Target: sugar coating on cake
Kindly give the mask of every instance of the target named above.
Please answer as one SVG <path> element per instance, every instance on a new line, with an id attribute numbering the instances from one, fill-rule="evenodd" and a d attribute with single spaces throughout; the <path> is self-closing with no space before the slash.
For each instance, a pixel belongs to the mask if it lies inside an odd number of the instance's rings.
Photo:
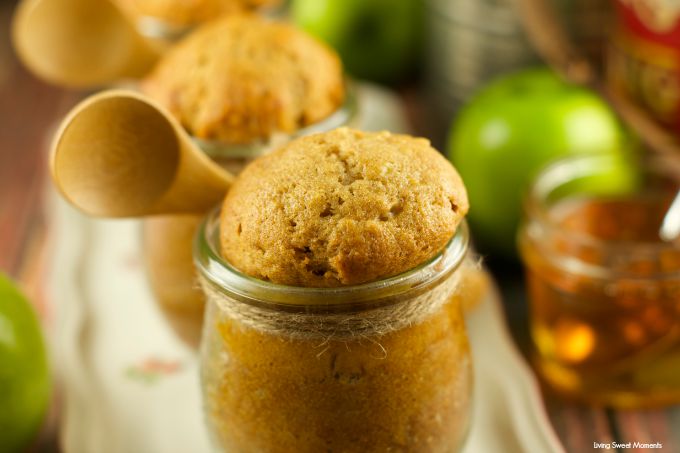
<path id="1" fill-rule="evenodd" d="M 361 284 L 405 272 L 432 258 L 446 246 L 469 208 L 463 181 L 451 164 L 424 139 L 384 132 L 368 133 L 342 128 L 330 132 L 299 138 L 250 164 L 237 179 L 224 200 L 221 217 L 220 241 L 223 257 L 244 274 L 281 284 L 311 287 L 330 287 Z"/>
<path id="2" fill-rule="evenodd" d="M 239 15 L 226 17 L 201 27 L 167 53 L 143 83 L 142 90 L 170 110 L 189 132 L 198 138 L 238 144 L 270 139 L 275 133 L 291 133 L 301 128 L 321 121 L 337 110 L 343 104 L 345 93 L 342 65 L 337 54 L 323 43 L 288 24 L 265 20 L 252 15 Z"/>

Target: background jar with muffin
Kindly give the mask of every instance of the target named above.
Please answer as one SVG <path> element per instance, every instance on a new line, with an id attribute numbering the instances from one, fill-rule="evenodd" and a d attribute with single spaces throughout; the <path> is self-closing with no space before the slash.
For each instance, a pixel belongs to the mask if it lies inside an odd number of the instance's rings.
<path id="1" fill-rule="evenodd" d="M 142 91 L 168 109 L 211 157 L 234 173 L 238 173 L 247 162 L 295 136 L 326 130 L 351 122 L 355 111 L 354 100 L 347 91 L 340 60 L 333 50 L 290 25 L 247 15 L 231 15 L 202 26 L 174 47 L 158 64 L 142 84 Z M 202 216 L 190 215 L 148 217 L 144 222 L 144 253 L 150 284 L 164 314 L 180 337 L 193 347 L 197 346 L 200 337 L 204 305 L 203 297 L 197 286 L 191 256 L 192 239 Z"/>

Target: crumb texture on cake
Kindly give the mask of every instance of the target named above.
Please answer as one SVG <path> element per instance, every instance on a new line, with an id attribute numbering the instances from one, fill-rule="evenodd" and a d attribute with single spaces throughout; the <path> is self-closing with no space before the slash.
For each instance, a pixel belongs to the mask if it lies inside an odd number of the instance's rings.
<path id="1" fill-rule="evenodd" d="M 216 18 L 224 14 L 253 10 L 261 7 L 274 6 L 279 4 L 282 0 L 115 0 L 124 10 L 134 17 L 149 17 L 154 18 L 173 26 L 188 26 Z"/>
<path id="2" fill-rule="evenodd" d="M 281 284 L 314 287 L 329 287 L 359 284 L 395 275 L 413 268 L 433 257 L 445 247 L 468 210 L 468 200 L 461 178 L 451 164 L 424 139 L 384 132 L 368 133 L 343 128 L 326 133 L 300 138 L 249 165 L 237 179 L 225 198 L 222 209 L 220 242 L 223 256 L 238 269 L 251 276 Z"/>
<path id="3" fill-rule="evenodd" d="M 169 109 L 189 132 L 196 137 L 230 143 L 246 143 L 267 139 L 277 132 L 289 133 L 322 120 L 338 109 L 344 100 L 344 82 L 341 62 L 336 53 L 326 45 L 288 24 L 265 20 L 252 15 L 240 14 L 223 18 L 198 29 L 166 54 L 142 84 L 143 91 Z"/>

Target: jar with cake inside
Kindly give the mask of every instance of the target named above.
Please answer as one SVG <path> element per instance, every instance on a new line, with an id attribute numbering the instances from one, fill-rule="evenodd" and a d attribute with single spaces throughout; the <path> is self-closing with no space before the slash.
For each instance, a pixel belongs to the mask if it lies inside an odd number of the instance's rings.
<path id="1" fill-rule="evenodd" d="M 526 199 L 526 219 L 520 233 L 520 248 L 527 271 L 531 333 L 535 348 L 535 363 L 543 379 L 558 393 L 595 404 L 627 408 L 680 403 L 680 246 L 678 241 L 663 241 L 659 233 L 664 217 L 680 186 L 671 166 L 652 159 L 630 169 L 615 156 L 578 156 L 553 164 L 538 176 Z"/>
<path id="2" fill-rule="evenodd" d="M 427 262 L 407 272 L 373 282 L 350 286 L 327 288 L 287 286 L 249 277 L 236 269 L 219 254 L 219 213 L 212 213 L 198 232 L 193 255 L 208 302 L 201 349 L 201 379 L 206 421 L 213 443 L 222 452 L 289 452 L 350 451 L 373 452 L 393 451 L 456 452 L 462 447 L 469 426 L 472 389 L 471 358 L 458 293 L 463 286 L 468 252 L 468 229 L 463 222 L 443 251 Z"/>
<path id="3" fill-rule="evenodd" d="M 192 249 L 193 239 L 204 215 L 194 214 L 180 214 L 149 217 L 143 221 L 142 248 L 149 284 L 155 299 L 165 318 L 179 338 L 192 348 L 197 348 L 200 341 L 205 303 L 203 295 L 196 285 L 196 273 L 192 258 Z M 345 100 L 339 108 L 324 120 L 300 129 L 292 134 L 276 133 L 267 141 L 260 140 L 249 144 L 234 145 L 196 138 L 193 139 L 210 158 L 235 175 L 239 174 L 248 163 L 295 138 L 354 124 L 357 120 L 358 108 L 354 91 L 349 83 L 345 90 Z"/>
<path id="4" fill-rule="evenodd" d="M 357 108 L 351 87 L 345 83 L 340 59 L 331 49 L 288 24 L 249 16 L 227 16 L 200 27 L 191 33 L 162 58 L 142 84 L 143 91 L 173 114 L 209 157 L 234 174 L 238 174 L 248 163 L 296 137 L 352 124 L 356 119 Z M 162 312 L 180 338 L 193 347 L 199 346 L 204 304 L 203 296 L 196 286 L 196 275 L 192 263 L 192 238 L 205 213 L 151 217 L 144 221 L 143 251 L 151 289 Z"/>

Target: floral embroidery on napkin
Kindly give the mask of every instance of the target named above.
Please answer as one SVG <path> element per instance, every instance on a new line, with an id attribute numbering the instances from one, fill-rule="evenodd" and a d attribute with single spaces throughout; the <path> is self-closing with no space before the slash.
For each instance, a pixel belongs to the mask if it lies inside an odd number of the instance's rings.
<path id="1" fill-rule="evenodd" d="M 152 357 L 146 359 L 139 363 L 131 365 L 125 369 L 124 374 L 129 379 L 149 385 L 157 383 L 160 378 L 169 376 L 177 373 L 182 370 L 183 366 L 182 362 L 177 360 L 166 360 Z"/>

